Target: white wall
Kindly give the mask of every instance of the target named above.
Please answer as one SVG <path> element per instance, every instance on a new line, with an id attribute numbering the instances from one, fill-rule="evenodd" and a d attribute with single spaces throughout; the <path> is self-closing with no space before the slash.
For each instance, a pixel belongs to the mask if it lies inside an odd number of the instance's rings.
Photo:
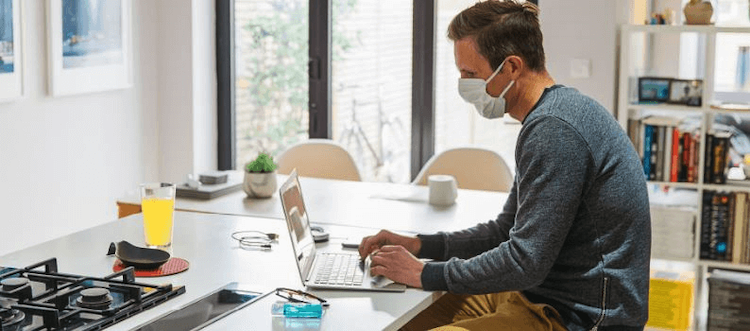
<path id="1" fill-rule="evenodd" d="M 24 98 L 14 102 L 0 104 L 0 255 L 116 219 L 116 199 L 129 192 L 137 192 L 137 184 L 147 181 L 180 181 L 189 173 L 216 169 L 216 91 L 213 1 L 193 0 L 133 0 L 133 87 L 129 89 L 67 97 L 49 97 L 47 91 L 45 1 L 21 1 L 24 7 L 25 49 Z"/>
<path id="2" fill-rule="evenodd" d="M 44 1 L 22 1 L 25 50 L 24 98 L 14 102 L 0 104 L 0 255 L 49 239 L 115 219 L 116 215 L 115 199 L 142 181 L 155 178 L 158 167 L 156 156 L 158 149 L 153 143 L 157 108 L 156 54 L 152 51 L 157 43 L 156 36 L 150 33 L 156 28 L 157 15 L 148 1 L 134 1 L 133 15 L 137 22 L 134 26 L 133 43 L 134 55 L 133 88 L 100 93 L 54 98 L 47 95 L 46 40 L 46 21 Z"/>
<path id="3" fill-rule="evenodd" d="M 568 1 L 540 0 L 541 13 L 540 17 L 544 39 L 544 45 L 547 58 L 547 68 L 557 83 L 574 87 L 597 100 L 609 110 L 614 113 L 616 89 L 617 31 L 618 25 L 627 22 L 629 11 L 623 9 L 631 7 L 630 0 L 584 0 Z M 592 75 L 588 78 L 572 78 L 570 71 L 572 59 L 589 59 L 591 64 L 590 69 Z"/>
<path id="4" fill-rule="evenodd" d="M 154 3 L 159 12 L 158 44 L 156 50 L 159 55 L 158 64 L 159 87 L 159 138 L 160 154 L 159 158 L 160 180 L 172 182 L 184 181 L 187 174 L 217 169 L 216 75 L 215 44 L 215 16 L 214 1 L 196 0 L 189 2 L 182 0 L 160 0 Z"/>

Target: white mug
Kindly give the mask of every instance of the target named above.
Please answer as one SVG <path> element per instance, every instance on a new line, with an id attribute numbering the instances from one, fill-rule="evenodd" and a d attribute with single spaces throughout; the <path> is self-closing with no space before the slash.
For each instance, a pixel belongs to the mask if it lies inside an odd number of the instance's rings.
<path id="1" fill-rule="evenodd" d="M 429 193 L 429 203 L 433 205 L 446 206 L 452 205 L 454 203 L 457 196 L 457 182 L 454 176 L 448 175 L 431 175 L 428 177 Z"/>

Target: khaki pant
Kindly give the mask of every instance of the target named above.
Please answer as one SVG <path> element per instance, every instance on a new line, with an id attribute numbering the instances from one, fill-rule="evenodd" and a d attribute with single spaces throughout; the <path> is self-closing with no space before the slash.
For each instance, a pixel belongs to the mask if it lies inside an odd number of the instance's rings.
<path id="1" fill-rule="evenodd" d="M 434 329 L 439 330 L 536 330 L 561 331 L 566 330 L 559 314 L 553 307 L 545 304 L 535 304 L 528 301 L 523 294 L 516 292 L 503 292 L 494 294 L 478 295 L 466 295 L 446 294 L 406 324 L 401 330 L 409 331 Z"/>

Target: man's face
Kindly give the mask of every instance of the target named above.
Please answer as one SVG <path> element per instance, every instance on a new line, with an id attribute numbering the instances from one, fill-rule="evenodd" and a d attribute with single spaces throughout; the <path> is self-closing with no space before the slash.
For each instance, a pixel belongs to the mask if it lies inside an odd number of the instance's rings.
<path id="1" fill-rule="evenodd" d="M 493 70 L 490 65 L 488 60 L 478 52 L 476 42 L 471 38 L 467 37 L 454 42 L 454 53 L 456 66 L 460 72 L 461 78 L 479 78 L 485 80 L 492 74 Z"/>
<path id="2" fill-rule="evenodd" d="M 485 80 L 490 77 L 496 68 L 492 68 L 487 58 L 480 54 L 475 41 L 469 37 L 464 38 L 454 42 L 454 54 L 456 66 L 460 72 L 461 78 L 477 78 Z M 491 96 L 495 97 L 499 96 L 502 91 L 509 81 L 502 78 L 502 72 L 506 72 L 505 66 L 487 85 L 487 91 Z"/>

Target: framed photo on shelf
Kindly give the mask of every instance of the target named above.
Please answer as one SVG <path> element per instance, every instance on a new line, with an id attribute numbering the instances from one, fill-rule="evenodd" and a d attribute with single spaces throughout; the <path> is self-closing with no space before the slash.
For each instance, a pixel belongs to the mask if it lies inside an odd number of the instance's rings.
<path id="1" fill-rule="evenodd" d="M 703 80 L 692 80 L 672 79 L 669 88 L 669 103 L 700 107 L 702 103 Z"/>
<path id="2" fill-rule="evenodd" d="M 22 96 L 23 84 L 22 76 L 23 66 L 23 59 L 21 33 L 21 0 L 0 0 L 0 102 L 11 101 Z"/>
<path id="3" fill-rule="evenodd" d="M 661 102 L 666 102 L 669 100 L 670 84 L 671 78 L 647 77 L 639 77 L 638 82 L 638 100 L 640 103 Z"/>
<path id="4" fill-rule="evenodd" d="M 131 0 L 48 0 L 47 20 L 48 30 L 48 59 L 49 77 L 48 88 L 51 95 L 58 96 L 88 93 L 127 88 L 132 87 L 132 11 Z"/>

